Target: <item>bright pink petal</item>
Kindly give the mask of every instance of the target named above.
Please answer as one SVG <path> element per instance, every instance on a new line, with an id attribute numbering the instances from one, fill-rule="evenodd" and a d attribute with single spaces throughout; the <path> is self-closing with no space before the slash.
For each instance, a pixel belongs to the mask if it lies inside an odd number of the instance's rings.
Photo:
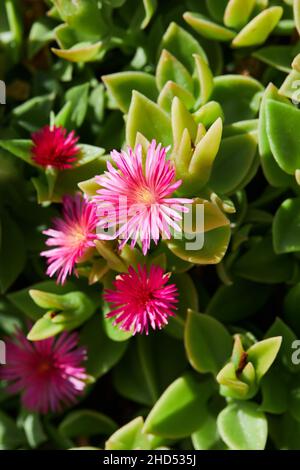
<path id="1" fill-rule="evenodd" d="M 112 308 L 111 312 L 107 314 L 107 318 L 115 318 L 114 325 L 120 325 L 120 329 L 127 331 L 132 331 L 133 334 L 145 332 L 147 335 L 149 331 L 149 325 L 154 329 L 160 329 L 168 323 L 168 316 L 174 316 L 178 300 L 178 292 L 175 284 L 167 284 L 169 279 L 169 275 L 165 273 L 161 267 L 153 265 L 148 272 L 146 266 L 139 266 L 136 272 L 132 267 L 129 267 L 128 273 L 122 274 L 117 276 L 114 282 L 114 289 L 107 289 L 104 294 L 105 300 L 111 304 Z"/>
<path id="2" fill-rule="evenodd" d="M 168 161 L 166 156 L 168 149 L 164 148 L 153 140 L 148 149 L 146 159 L 143 163 L 142 149 L 139 144 L 134 151 L 130 148 L 125 152 L 112 151 L 111 156 L 117 168 L 110 163 L 107 164 L 107 171 L 102 175 L 95 178 L 100 187 L 93 199 L 97 205 L 99 219 L 98 228 L 115 228 L 110 233 L 110 238 L 122 238 L 121 247 L 130 239 L 132 249 L 139 239 L 142 243 L 143 253 L 146 254 L 150 247 L 151 239 L 156 244 L 161 236 L 170 237 L 170 228 L 177 230 L 181 228 L 174 222 L 182 219 L 182 214 L 189 210 L 184 204 L 190 204 L 193 200 L 180 198 L 169 198 L 181 185 L 181 181 L 175 181 L 175 169 L 172 163 Z M 103 232 L 99 234 L 99 238 L 108 239 L 108 235 Z"/>
<path id="3" fill-rule="evenodd" d="M 46 245 L 53 248 L 44 251 L 40 254 L 47 258 L 47 274 L 51 277 L 57 274 L 58 282 L 63 284 L 68 276 L 74 272 L 75 265 L 82 256 L 86 253 L 87 249 L 94 246 L 94 242 L 96 238 L 97 212 L 95 204 L 84 199 L 78 194 L 73 197 L 69 196 L 65 196 L 63 200 L 63 217 L 54 220 L 54 229 L 45 230 L 43 233 L 49 237 L 46 241 Z"/>
<path id="4" fill-rule="evenodd" d="M 61 170 L 72 168 L 74 162 L 75 162 L 80 151 L 79 147 L 76 145 L 78 141 L 78 137 L 75 136 L 75 132 L 73 131 L 68 134 L 66 130 L 62 127 L 52 126 L 46 126 L 32 134 L 33 147 L 32 150 L 32 158 L 35 163 L 43 167 L 49 166 Z"/>
<path id="5" fill-rule="evenodd" d="M 8 383 L 7 392 L 12 394 L 21 393 L 23 405 L 30 410 L 41 413 L 56 412 L 61 410 L 63 404 L 69 404 L 74 402 L 78 396 L 82 394 L 85 388 L 87 375 L 82 363 L 86 358 L 86 352 L 84 348 L 78 346 L 78 338 L 76 333 L 64 333 L 57 339 L 52 338 L 35 342 L 29 342 L 23 332 L 18 331 L 15 338 L 6 338 L 6 364 L 0 367 L 0 378 Z"/>

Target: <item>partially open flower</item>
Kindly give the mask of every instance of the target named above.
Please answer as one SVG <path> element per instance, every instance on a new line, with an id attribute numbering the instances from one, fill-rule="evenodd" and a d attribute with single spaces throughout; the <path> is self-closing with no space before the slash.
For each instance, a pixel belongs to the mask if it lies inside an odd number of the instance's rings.
<path id="1" fill-rule="evenodd" d="M 32 134 L 33 147 L 32 150 L 32 158 L 35 163 L 43 167 L 47 167 L 49 166 L 61 170 L 70 169 L 75 161 L 80 150 L 77 145 L 78 139 L 73 131 L 67 134 L 67 130 L 62 127 L 52 126 L 47 125 L 38 131 Z"/>
<path id="2" fill-rule="evenodd" d="M 188 212 L 188 208 L 184 204 L 193 202 L 189 199 L 169 197 L 181 186 L 181 180 L 175 181 L 175 170 L 173 164 L 166 159 L 167 149 L 158 145 L 154 139 L 148 149 L 145 161 L 142 156 L 142 149 L 139 144 L 134 151 L 130 147 L 127 154 L 124 150 L 120 153 L 114 150 L 111 154 L 117 168 L 108 162 L 106 174 L 96 177 L 96 181 L 101 187 L 94 198 L 98 208 L 98 214 L 102 213 L 98 226 L 105 229 L 113 227 L 112 238 L 122 238 L 120 249 L 131 239 L 131 247 L 134 247 L 137 241 L 141 241 L 144 255 L 148 251 L 152 239 L 157 244 L 161 236 L 170 239 L 171 235 L 171 228 L 180 231 L 180 227 L 177 222 L 181 220 L 183 212 Z M 108 238 L 104 232 L 99 237 Z"/>
<path id="3" fill-rule="evenodd" d="M 31 343 L 20 329 L 13 338 L 6 338 L 6 364 L 0 367 L 0 378 L 8 383 L 7 391 L 12 394 L 21 393 L 23 405 L 29 410 L 42 413 L 55 412 L 60 411 L 63 404 L 70 404 L 76 401 L 77 396 L 83 393 L 88 376 L 82 364 L 86 357 L 86 350 L 82 347 L 78 347 L 78 338 L 76 333 L 69 334 L 64 332 L 58 339 L 51 338 Z"/>
<path id="4" fill-rule="evenodd" d="M 94 247 L 94 242 L 97 237 L 96 232 L 97 218 L 95 204 L 86 200 L 79 194 L 72 196 L 65 196 L 63 200 L 63 217 L 54 219 L 54 228 L 46 230 L 43 233 L 49 237 L 45 243 L 52 248 L 41 253 L 41 255 L 47 257 L 48 268 L 46 273 L 51 277 L 57 273 L 59 282 L 63 284 L 68 276 L 74 271 L 75 264 L 86 254 L 89 248 Z"/>
<path id="5" fill-rule="evenodd" d="M 148 273 L 146 266 L 139 266 L 136 272 L 130 265 L 128 272 L 117 276 L 114 282 L 114 289 L 107 289 L 104 294 L 105 300 L 112 304 L 113 310 L 107 314 L 107 318 L 115 317 L 114 325 L 120 324 L 120 329 L 127 331 L 132 331 L 133 334 L 145 332 L 147 335 L 149 331 L 149 325 L 155 330 L 156 328 L 160 329 L 168 323 L 168 316 L 175 316 L 178 292 L 175 284 L 168 284 L 170 275 L 164 272 L 162 268 L 152 264 Z"/>

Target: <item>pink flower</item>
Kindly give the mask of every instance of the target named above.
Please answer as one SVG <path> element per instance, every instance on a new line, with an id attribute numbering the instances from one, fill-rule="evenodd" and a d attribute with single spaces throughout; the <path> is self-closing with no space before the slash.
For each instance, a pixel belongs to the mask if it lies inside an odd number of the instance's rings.
<path id="1" fill-rule="evenodd" d="M 176 221 L 182 220 L 181 212 L 188 212 L 188 208 L 183 204 L 193 202 L 189 199 L 168 197 L 181 186 L 181 180 L 175 181 L 175 170 L 173 164 L 166 159 L 167 148 L 162 147 L 153 140 L 148 149 L 145 161 L 142 156 L 142 148 L 139 144 L 134 151 L 130 147 L 127 154 L 124 150 L 119 153 L 115 150 L 111 152 L 111 156 L 116 165 L 117 169 L 108 161 L 107 170 L 103 175 L 96 176 L 96 181 L 101 187 L 94 198 L 98 208 L 98 214 L 101 218 L 98 228 L 115 228 L 111 238 L 123 237 L 120 247 L 121 249 L 131 237 L 131 247 L 134 247 L 138 239 L 142 242 L 143 253 L 146 254 L 150 246 L 151 239 L 157 244 L 160 237 L 171 238 L 170 228 L 180 231 L 181 230 Z M 110 237 L 103 233 L 98 236 L 103 239 Z"/>
<path id="2" fill-rule="evenodd" d="M 66 130 L 62 127 L 50 126 L 47 125 L 38 131 L 32 134 L 32 140 L 34 145 L 32 149 L 32 158 L 36 164 L 45 167 L 50 166 L 62 170 L 71 168 L 80 150 L 76 145 L 78 141 L 78 137 L 75 137 L 75 132 L 73 131 L 68 134 Z"/>
<path id="3" fill-rule="evenodd" d="M 120 324 L 120 329 L 127 331 L 132 330 L 133 334 L 146 332 L 148 335 L 149 325 L 155 330 L 156 328 L 160 329 L 168 323 L 168 316 L 175 316 L 178 292 L 175 284 L 167 284 L 170 275 L 164 272 L 162 268 L 153 264 L 148 272 L 146 266 L 138 266 L 137 272 L 130 265 L 128 272 L 117 276 L 114 282 L 114 290 L 109 289 L 105 290 L 104 299 L 113 305 L 113 310 L 107 314 L 107 318 L 116 317 L 114 323 L 116 325 Z"/>
<path id="4" fill-rule="evenodd" d="M 95 232 L 97 221 L 96 208 L 95 204 L 86 200 L 79 194 L 72 196 L 65 196 L 63 199 L 63 217 L 54 219 L 54 228 L 46 230 L 43 233 L 49 237 L 45 244 L 54 248 L 42 252 L 41 255 L 47 257 L 48 268 L 46 273 L 51 277 L 57 273 L 58 275 L 58 280 L 62 285 L 65 281 L 67 276 L 74 272 L 74 266 L 86 253 L 89 248 L 94 247 L 94 242 L 97 237 Z"/>
<path id="5" fill-rule="evenodd" d="M 62 404 L 70 404 L 76 401 L 76 397 L 82 394 L 86 384 L 87 375 L 85 369 L 81 364 L 86 358 L 86 350 L 82 347 L 78 347 L 78 337 L 76 333 L 62 333 L 58 339 L 51 338 L 34 342 L 30 342 L 21 330 L 17 330 L 14 340 L 10 338 L 6 339 L 6 364 L 0 367 L 0 379 L 8 382 L 7 391 L 12 394 L 21 392 L 22 402 L 27 409 L 42 413 L 61 411 Z"/>

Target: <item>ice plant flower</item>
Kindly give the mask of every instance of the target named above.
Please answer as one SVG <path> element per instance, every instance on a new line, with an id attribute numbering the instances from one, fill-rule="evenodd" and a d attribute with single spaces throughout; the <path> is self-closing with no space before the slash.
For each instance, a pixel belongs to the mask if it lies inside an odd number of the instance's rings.
<path id="1" fill-rule="evenodd" d="M 126 273 L 117 276 L 114 282 L 114 289 L 106 289 L 104 295 L 105 300 L 111 304 L 112 310 L 107 314 L 107 318 L 115 318 L 114 325 L 120 325 L 120 329 L 127 331 L 132 331 L 133 334 L 145 332 L 147 335 L 149 331 L 149 325 L 155 330 L 156 328 L 160 329 L 168 323 L 168 317 L 175 315 L 177 301 L 178 291 L 175 284 L 168 284 L 170 275 L 164 272 L 160 266 L 152 265 L 148 271 L 146 266 L 138 266 L 137 271 L 131 265 Z"/>
<path id="2" fill-rule="evenodd" d="M 46 245 L 52 248 L 41 253 L 41 255 L 47 258 L 48 267 L 47 274 L 51 277 L 57 273 L 58 277 L 58 283 L 64 283 L 68 275 L 72 274 L 76 263 L 86 254 L 88 249 L 94 246 L 94 242 L 97 237 L 96 233 L 97 217 L 97 210 L 95 204 L 86 200 L 79 194 L 72 196 L 65 196 L 63 199 L 63 211 L 62 218 L 58 218 L 54 219 L 54 227 L 44 231 L 43 233 L 48 236 Z"/>
<path id="3" fill-rule="evenodd" d="M 63 404 L 68 405 L 75 402 L 77 397 L 83 393 L 88 376 L 82 363 L 86 358 L 86 352 L 84 347 L 78 347 L 78 337 L 76 333 L 71 334 L 64 332 L 57 339 L 52 338 L 34 342 L 30 342 L 22 331 L 18 330 L 13 338 L 6 338 L 6 364 L 0 367 L 0 379 L 7 381 L 7 392 L 11 394 L 21 393 L 22 404 L 29 410 L 42 413 L 55 412 L 60 411 Z"/>
<path id="4" fill-rule="evenodd" d="M 61 170 L 70 169 L 77 158 L 80 148 L 76 145 L 79 139 L 75 136 L 75 132 L 73 131 L 68 134 L 66 130 L 62 127 L 52 126 L 47 125 L 36 132 L 32 134 L 33 147 L 32 148 L 32 158 L 35 163 L 43 167 L 52 167 Z"/>
<path id="5" fill-rule="evenodd" d="M 168 149 L 156 144 L 154 139 L 148 148 L 145 162 L 143 158 L 141 145 L 137 145 L 134 151 L 130 147 L 127 152 L 123 151 L 119 152 L 115 150 L 110 153 L 116 168 L 108 161 L 107 166 L 107 172 L 95 178 L 100 187 L 94 199 L 98 207 L 98 214 L 100 221 L 98 225 L 99 229 L 108 229 L 113 228 L 113 233 L 108 234 L 98 232 L 100 238 L 122 238 L 120 249 L 131 239 L 131 247 L 133 248 L 139 239 L 141 241 L 143 253 L 147 254 L 152 239 L 157 245 L 160 235 L 170 240 L 171 236 L 170 228 L 180 231 L 181 229 L 177 222 L 182 219 L 182 212 L 188 212 L 188 208 L 184 205 L 193 202 L 189 199 L 169 197 L 181 186 L 181 180 L 175 180 L 175 169 L 171 161 L 166 158 Z"/>

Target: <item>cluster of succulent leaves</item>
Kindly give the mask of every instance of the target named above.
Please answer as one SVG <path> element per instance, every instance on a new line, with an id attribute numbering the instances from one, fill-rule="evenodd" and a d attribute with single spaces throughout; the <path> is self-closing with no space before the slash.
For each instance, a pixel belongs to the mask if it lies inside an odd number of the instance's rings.
<path id="1" fill-rule="evenodd" d="M 18 397 L 10 397 L 0 385 L 0 449 L 22 448 L 191 449 L 300 449 L 300 366 L 292 362 L 293 345 L 300 333 L 300 224 L 300 110 L 296 107 L 300 99 L 300 0 L 93 0 L 4 0 L 0 5 L 0 79 L 6 81 L 6 105 L 0 105 L 0 334 L 13 335 L 16 326 L 26 328 L 29 319 L 33 325 L 28 338 L 33 341 L 76 329 L 88 351 L 87 371 L 94 379 L 79 404 L 59 415 L 40 416 L 20 408 Z M 136 337 L 118 330 L 105 316 L 108 309 L 100 294 L 114 276 L 141 261 L 141 251 L 126 247 L 118 254 L 114 244 L 98 243 L 99 256 L 92 265 L 81 265 L 79 275 L 62 286 L 46 278 L 44 262 L 39 255 L 44 246 L 42 231 L 60 211 L 61 196 L 81 190 L 91 196 L 95 191 L 94 175 L 103 173 L 111 149 L 141 143 L 144 148 L 153 138 L 171 148 L 170 156 L 183 183 L 178 193 L 205 205 L 204 246 L 199 250 L 186 250 L 186 240 L 164 240 L 143 261 L 157 263 L 170 271 L 179 291 L 179 310 L 163 331 Z M 74 169 L 55 172 L 39 168 L 31 159 L 31 133 L 52 122 L 80 135 L 81 153 Z M 53 319 L 52 310 L 60 311 Z"/>

